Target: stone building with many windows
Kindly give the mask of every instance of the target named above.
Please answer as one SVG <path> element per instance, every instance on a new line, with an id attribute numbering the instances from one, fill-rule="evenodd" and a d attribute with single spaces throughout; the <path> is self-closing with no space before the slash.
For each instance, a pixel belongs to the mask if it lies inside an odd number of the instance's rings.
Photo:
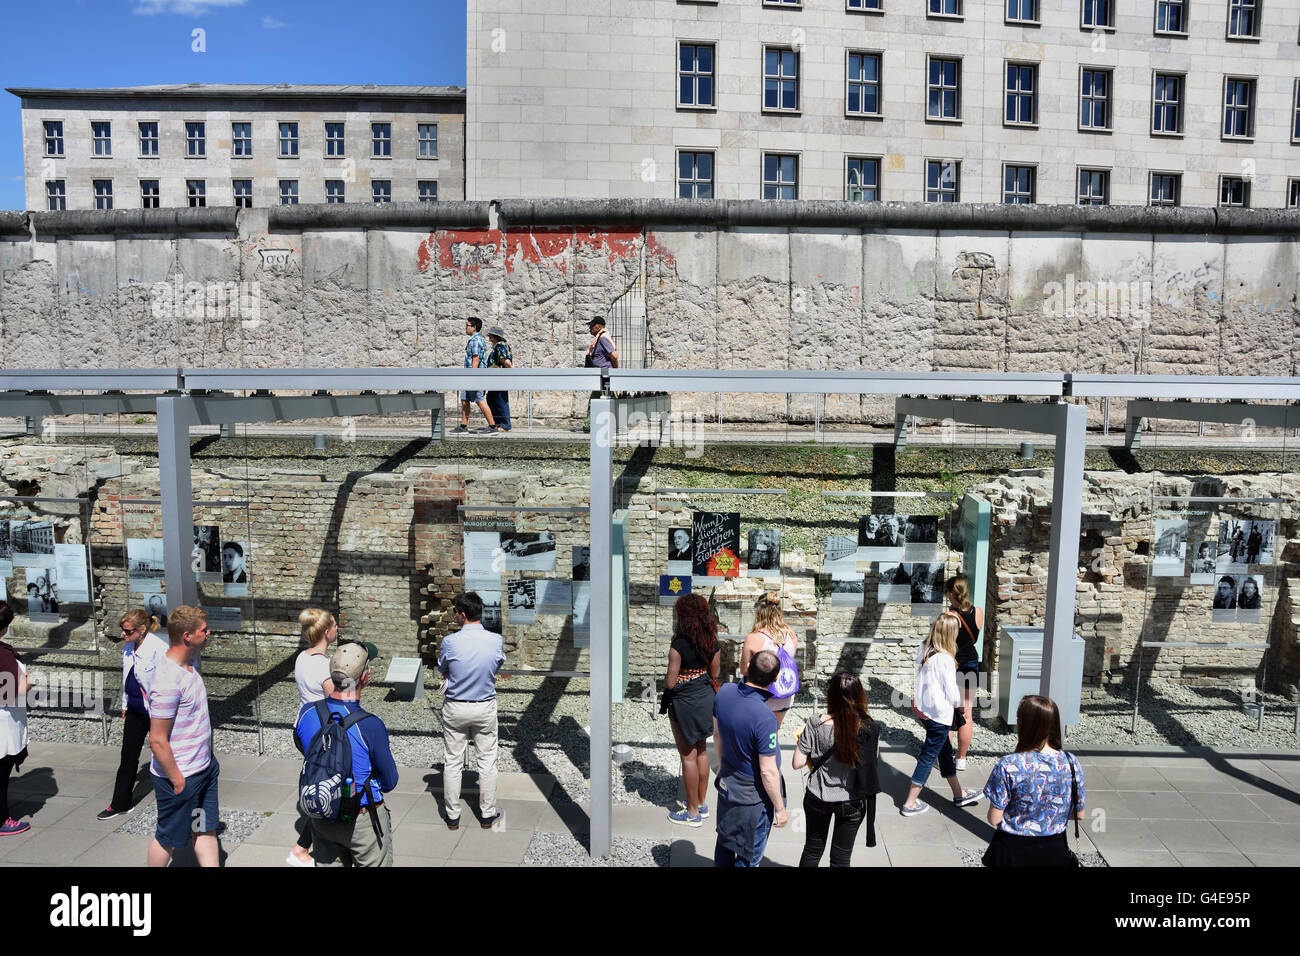
<path id="1" fill-rule="evenodd" d="M 232 206 L 247 208 L 296 203 L 407 202 L 464 198 L 464 140 L 465 90 L 455 87 L 323 85 L 184 84 L 108 89 L 8 89 L 21 99 L 27 209 L 38 210 Z"/>
<path id="2" fill-rule="evenodd" d="M 783 199 L 1293 207 L 1300 203 L 1300 0 L 621 0 L 573 0 L 545 5 L 527 0 L 469 0 L 467 196 L 475 199 L 532 197 Z"/>

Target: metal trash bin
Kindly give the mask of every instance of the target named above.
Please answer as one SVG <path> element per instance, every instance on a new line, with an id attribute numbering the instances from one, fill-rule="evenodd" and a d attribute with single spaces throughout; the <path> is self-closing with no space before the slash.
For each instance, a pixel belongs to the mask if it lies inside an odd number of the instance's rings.
<path id="1" fill-rule="evenodd" d="M 999 627 L 1000 638 L 999 653 L 999 710 L 1008 726 L 1015 726 L 1017 706 L 1024 696 L 1039 693 L 1043 655 L 1044 628 L 1040 626 L 1008 625 Z M 1075 632 L 1071 640 L 1070 681 L 1066 700 L 1056 700 L 1064 726 L 1072 726 L 1079 721 L 1085 646 L 1085 640 Z"/>

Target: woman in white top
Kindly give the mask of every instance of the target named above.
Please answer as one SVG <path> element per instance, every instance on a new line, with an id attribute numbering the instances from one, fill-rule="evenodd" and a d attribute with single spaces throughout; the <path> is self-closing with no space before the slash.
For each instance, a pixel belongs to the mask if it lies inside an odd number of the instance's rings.
<path id="1" fill-rule="evenodd" d="M 912 816 L 928 811 L 928 805 L 918 799 L 937 757 L 941 773 L 952 790 L 954 804 L 959 807 L 973 805 L 980 800 L 980 790 L 962 790 L 949 737 L 955 713 L 962 707 L 963 699 L 957 683 L 955 653 L 959 622 L 954 615 L 944 614 L 933 620 L 928 636 L 918 650 L 913 711 L 923 725 L 926 736 L 912 778 L 907 798 L 901 809 L 902 816 Z"/>
<path id="2" fill-rule="evenodd" d="M 333 614 L 318 608 L 309 608 L 301 612 L 299 619 L 304 642 L 309 646 L 296 657 L 294 674 L 300 697 L 300 715 L 303 708 L 328 696 L 334 690 L 330 676 L 328 647 L 338 639 L 338 626 Z M 309 850 L 312 844 L 311 821 L 300 813 L 300 837 L 285 861 L 290 865 L 300 867 L 315 866 Z"/>
<path id="3" fill-rule="evenodd" d="M 26 759 L 28 741 L 26 707 L 26 696 L 30 687 L 25 668 L 10 645 L 0 640 L 0 837 L 20 834 L 30 829 L 30 823 L 19 822 L 11 817 L 8 799 L 8 786 L 12 771 Z M 0 639 L 5 637 L 14 615 L 8 604 L 0 600 Z"/>
<path id="4" fill-rule="evenodd" d="M 797 639 L 793 630 L 787 625 L 778 594 L 766 591 L 756 602 L 754 628 L 742 644 L 740 674 L 747 674 L 750 660 L 754 654 L 767 649 L 779 655 L 782 648 L 788 653 L 792 662 L 797 648 Z M 775 683 L 768 688 L 774 693 L 766 701 L 767 705 L 775 714 L 779 729 L 788 710 L 793 706 L 795 696 L 776 697 Z"/>
<path id="5" fill-rule="evenodd" d="M 97 819 L 104 821 L 128 813 L 134 808 L 133 792 L 139 769 L 139 757 L 151 727 L 147 707 L 148 691 L 159 660 L 169 649 L 169 640 L 158 633 L 160 620 L 137 607 L 126 612 L 118 619 L 123 638 L 122 667 L 122 704 L 123 733 L 120 757 L 113 795 L 108 806 L 97 814 Z"/>

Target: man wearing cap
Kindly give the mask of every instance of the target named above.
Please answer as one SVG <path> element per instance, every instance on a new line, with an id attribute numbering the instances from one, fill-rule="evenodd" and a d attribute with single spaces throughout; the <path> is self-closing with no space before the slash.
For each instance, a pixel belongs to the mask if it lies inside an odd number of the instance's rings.
<path id="1" fill-rule="evenodd" d="M 461 629 L 443 639 L 438 655 L 438 669 L 446 678 L 442 687 L 445 698 L 442 713 L 444 748 L 444 798 L 448 829 L 459 829 L 461 782 L 467 739 L 473 738 L 478 760 L 481 827 L 489 830 L 501 815 L 496 807 L 498 721 L 497 716 L 496 685 L 497 674 L 505 661 L 502 635 L 486 630 L 481 623 L 483 602 L 475 592 L 460 593 L 453 599 L 454 615 Z"/>
<path id="2" fill-rule="evenodd" d="M 512 354 L 503 329 L 498 326 L 492 326 L 487 331 L 490 348 L 486 364 L 488 368 L 513 368 Z M 498 431 L 510 431 L 511 422 L 508 391 L 487 391 L 486 400 Z"/>
<path id="3" fill-rule="evenodd" d="M 606 330 L 604 319 L 598 316 L 591 319 L 587 324 L 593 338 L 587 349 L 585 360 L 585 367 L 609 368 L 619 368 L 619 359 L 612 338 Z M 590 431 L 590 401 L 583 427 L 583 432 Z M 600 397 L 600 391 L 592 391 L 590 398 L 594 399 Z"/>
<path id="4" fill-rule="evenodd" d="M 359 783 L 371 778 L 361 799 L 360 813 L 350 822 L 312 820 L 313 838 L 312 855 L 317 866 L 386 867 L 393 865 L 392 817 L 382 795 L 393 790 L 399 780 L 385 725 L 377 716 L 369 714 L 348 729 L 352 758 L 353 779 Z M 329 661 L 334 690 L 324 699 L 327 709 L 341 718 L 362 709 L 359 703 L 360 692 L 371 680 L 366 647 L 349 641 L 338 645 Z M 314 703 L 307 703 L 299 713 L 294 740 L 303 753 L 321 727 Z"/>
<path id="5" fill-rule="evenodd" d="M 488 354 L 488 345 L 481 332 L 483 322 L 475 316 L 466 320 L 465 333 L 469 336 L 465 350 L 464 365 L 467 369 L 485 367 Z M 459 433 L 469 432 L 469 417 L 471 405 L 477 405 L 484 415 L 488 426 L 482 431 L 495 434 L 496 429 L 492 414 L 484 398 L 484 391 L 462 391 L 461 400 L 462 419 L 459 426 L 452 430 Z"/>

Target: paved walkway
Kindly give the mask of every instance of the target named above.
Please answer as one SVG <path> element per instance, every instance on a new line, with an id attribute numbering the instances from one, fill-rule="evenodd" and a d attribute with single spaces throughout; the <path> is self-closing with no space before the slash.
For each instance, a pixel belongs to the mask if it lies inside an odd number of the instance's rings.
<path id="1" fill-rule="evenodd" d="M 1083 752 L 1089 817 L 1080 849 L 1099 852 L 1111 866 L 1300 866 L 1300 755 L 1273 757 Z M 136 792 L 145 795 L 132 816 L 101 823 L 94 816 L 109 800 L 119 752 L 102 747 L 33 742 L 32 757 L 10 785 L 14 812 L 34 824 L 27 834 L 0 839 L 0 866 L 138 866 L 144 864 L 148 835 L 114 832 L 150 808 L 153 792 L 143 783 Z M 399 788 L 388 797 L 396 830 L 395 858 L 398 866 L 519 865 L 534 835 L 585 833 L 589 821 L 584 809 L 552 797 L 556 781 L 545 774 L 502 773 L 498 797 L 506 815 L 503 829 L 483 832 L 469 817 L 476 800 L 472 773 L 466 776 L 467 805 L 464 822 L 457 833 L 448 832 L 439 815 L 441 770 L 402 767 Z M 933 811 L 916 818 L 902 819 L 894 806 L 904 793 L 914 761 L 908 754 L 885 752 L 875 848 L 856 847 L 854 866 L 961 866 L 960 848 L 983 849 L 991 832 L 984 819 L 986 805 L 957 810 L 934 790 L 924 794 Z M 298 760 L 231 756 L 221 759 L 221 806 L 257 823 L 255 830 L 222 856 L 226 866 L 281 866 L 296 836 L 295 784 Z M 671 866 L 711 865 L 714 832 L 708 824 L 697 830 L 668 823 L 663 808 L 615 805 L 614 836 L 652 839 L 669 844 Z M 796 816 L 791 827 L 773 832 L 765 859 L 772 865 L 797 865 L 804 837 Z M 802 804 L 802 774 L 789 770 L 788 751 L 783 761 L 791 808 Z M 964 776 L 967 787 L 981 786 L 993 761 L 981 758 Z"/>

